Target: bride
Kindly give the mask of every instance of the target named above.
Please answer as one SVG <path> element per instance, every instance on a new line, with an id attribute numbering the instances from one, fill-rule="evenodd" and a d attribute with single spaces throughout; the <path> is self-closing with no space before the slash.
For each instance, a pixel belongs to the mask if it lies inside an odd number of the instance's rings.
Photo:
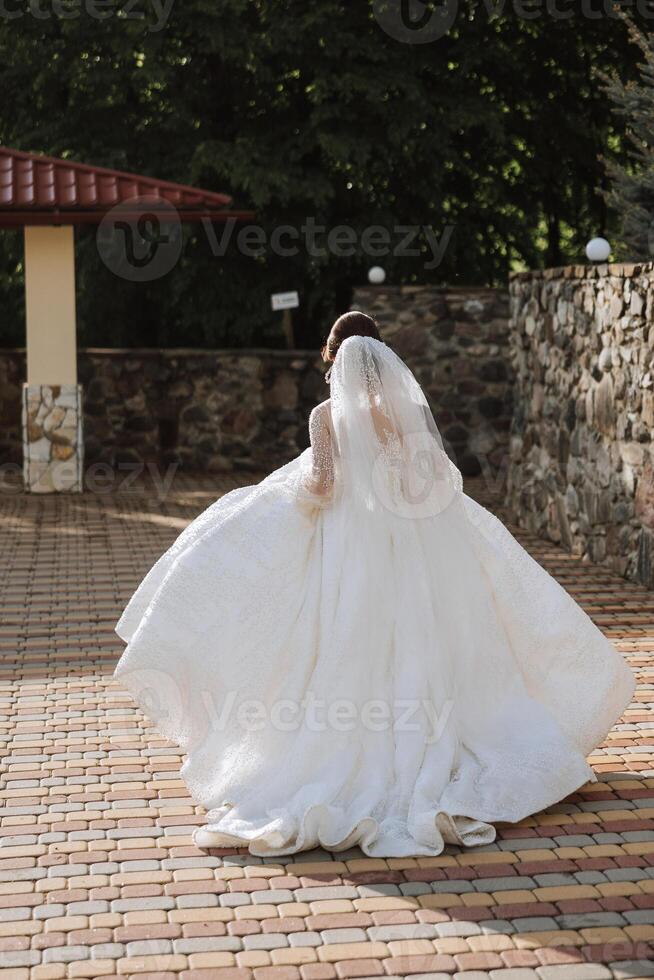
<path id="1" fill-rule="evenodd" d="M 281 855 L 317 846 L 337 851 L 356 845 L 372 856 L 437 855 L 447 843 L 471 846 L 493 842 L 495 821 L 517 821 L 556 802 L 596 777 L 584 758 L 601 741 L 630 700 L 635 682 L 621 657 L 573 600 L 524 550 L 496 518 L 463 493 L 460 474 L 446 454 L 422 390 L 406 365 L 381 341 L 373 319 L 353 311 L 335 321 L 322 356 L 330 362 L 330 398 L 312 411 L 309 422 L 311 448 L 255 486 L 232 490 L 198 517 L 151 569 L 123 613 L 116 630 L 127 646 L 115 672 L 165 737 L 179 744 L 188 756 L 181 771 L 194 799 L 208 810 L 205 826 L 193 835 L 198 847 L 248 846 L 255 855 Z"/>

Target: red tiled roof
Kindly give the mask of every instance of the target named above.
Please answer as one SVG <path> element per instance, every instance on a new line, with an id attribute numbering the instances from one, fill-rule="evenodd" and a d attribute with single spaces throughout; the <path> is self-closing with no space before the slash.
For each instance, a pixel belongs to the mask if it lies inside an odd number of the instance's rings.
<path id="1" fill-rule="evenodd" d="M 237 212 L 227 210 L 233 199 L 228 195 L 138 175 L 20 151 L 0 146 L 0 227 L 14 227 L 26 224 L 55 224 L 98 223 L 107 211 L 119 204 L 129 209 L 129 203 L 135 199 L 146 200 L 149 208 L 174 206 L 181 220 L 198 220 L 205 217 L 217 222 L 232 217 L 252 218 L 252 212 Z"/>

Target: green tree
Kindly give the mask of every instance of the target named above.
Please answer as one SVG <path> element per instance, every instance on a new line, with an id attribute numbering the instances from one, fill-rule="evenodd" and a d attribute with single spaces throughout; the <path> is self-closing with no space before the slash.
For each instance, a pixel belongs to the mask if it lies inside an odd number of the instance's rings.
<path id="1" fill-rule="evenodd" d="M 642 58 L 637 79 L 624 80 L 616 73 L 603 76 L 605 92 L 613 104 L 617 115 L 627 123 L 628 151 L 625 160 L 607 160 L 607 171 L 611 181 L 610 188 L 605 195 L 608 203 L 620 218 L 620 255 L 630 260 L 651 260 L 654 253 L 654 38 L 644 33 L 633 22 L 628 21 L 629 36 Z"/>
<path id="2" fill-rule="evenodd" d="M 426 237 L 420 237 L 421 254 L 371 257 L 358 246 L 352 255 L 298 253 L 285 257 L 268 248 L 256 258 L 232 246 L 216 258 L 202 226 L 188 227 L 181 260 L 170 275 L 147 285 L 120 281 L 100 263 L 92 229 L 79 233 L 79 319 L 82 344 L 209 345 L 282 344 L 279 322 L 269 310 L 269 292 L 297 287 L 303 299 L 297 322 L 298 343 L 314 346 L 371 264 L 383 264 L 391 282 L 470 284 L 503 283 L 511 268 L 577 260 L 588 236 L 606 229 L 606 207 L 595 191 L 605 177 L 597 155 L 619 150 L 619 127 L 606 117 L 596 91 L 594 69 L 620 65 L 628 75 L 636 61 L 623 24 L 610 17 L 557 19 L 544 12 L 526 20 L 508 6 L 496 17 L 474 0 L 463 0 L 451 30 L 431 44 L 403 44 L 381 27 L 368 0 L 186 0 L 173 6 L 161 30 L 152 30 L 152 19 L 78 17 L 0 21 L 0 73 L 4 94 L 0 142 L 229 192 L 241 206 L 254 207 L 267 237 L 281 225 L 351 226 L 358 236 L 373 224 L 389 230 L 392 246 L 399 242 L 398 226 L 429 226 L 437 237 L 453 228 L 442 262 L 434 267 Z M 4 343 L 18 343 L 22 330 L 19 239 L 4 236 L 0 273 Z"/>

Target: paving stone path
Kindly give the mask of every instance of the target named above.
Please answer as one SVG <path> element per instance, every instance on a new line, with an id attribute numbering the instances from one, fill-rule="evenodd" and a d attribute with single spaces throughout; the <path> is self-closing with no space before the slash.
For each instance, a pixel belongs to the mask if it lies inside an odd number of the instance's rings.
<path id="1" fill-rule="evenodd" d="M 157 733 L 110 677 L 122 646 L 112 631 L 120 610 L 148 567 L 188 521 L 234 482 L 180 479 L 163 499 L 143 485 L 104 493 L 41 498 L 9 493 L 0 494 L 0 738 L 3 750 L 0 780 L 0 977 L 15 980 L 110 977 L 170 980 L 326 980 L 361 977 L 412 977 L 466 980 L 601 980 L 654 976 L 654 716 L 651 712 L 654 595 L 522 533 L 520 539 L 578 600 L 630 661 L 640 680 L 635 702 L 591 760 L 599 780 L 556 806 L 515 826 L 503 826 L 494 845 L 466 852 L 452 847 L 437 858 L 377 860 L 355 851 L 332 855 L 321 851 L 266 862 L 238 851 L 203 853 L 191 845 L 191 831 L 202 819 L 179 778 L 180 751 Z M 483 499 L 483 487 L 467 488 Z"/>

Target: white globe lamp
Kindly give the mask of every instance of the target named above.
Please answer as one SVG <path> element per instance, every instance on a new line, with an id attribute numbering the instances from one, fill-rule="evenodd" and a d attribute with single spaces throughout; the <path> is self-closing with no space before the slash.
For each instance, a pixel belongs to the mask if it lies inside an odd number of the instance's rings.
<path id="1" fill-rule="evenodd" d="M 371 284 L 376 285 L 380 285 L 385 281 L 386 273 L 384 269 L 380 266 L 373 266 L 368 271 L 368 279 Z"/>
<path id="2" fill-rule="evenodd" d="M 589 241 L 586 247 L 586 255 L 590 262 L 606 262 L 611 254 L 611 247 L 609 242 L 605 239 L 601 237 L 596 237 Z"/>

